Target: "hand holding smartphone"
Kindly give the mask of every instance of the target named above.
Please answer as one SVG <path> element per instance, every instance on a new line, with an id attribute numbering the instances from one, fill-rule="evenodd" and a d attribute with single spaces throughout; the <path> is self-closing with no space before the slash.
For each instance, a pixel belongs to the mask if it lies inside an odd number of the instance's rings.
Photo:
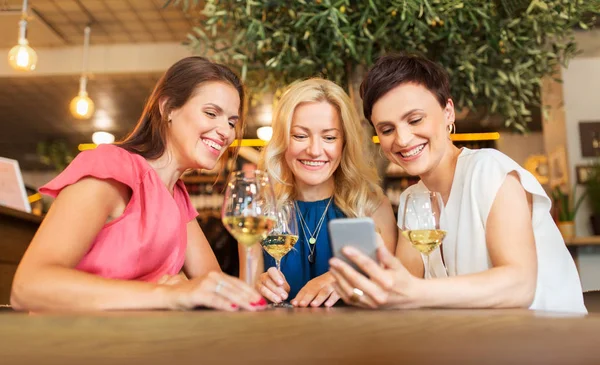
<path id="1" fill-rule="evenodd" d="M 346 246 L 351 246 L 372 259 L 376 262 L 379 262 L 377 256 L 377 244 L 375 226 L 374 221 L 370 218 L 344 218 L 331 220 L 328 226 L 333 255 L 337 258 L 347 263 L 356 270 L 364 274 L 360 269 L 341 252 L 342 248 Z"/>

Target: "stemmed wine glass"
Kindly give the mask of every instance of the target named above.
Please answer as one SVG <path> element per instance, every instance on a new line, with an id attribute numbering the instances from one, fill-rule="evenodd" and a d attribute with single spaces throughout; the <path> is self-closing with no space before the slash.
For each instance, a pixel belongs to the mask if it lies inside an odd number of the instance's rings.
<path id="1" fill-rule="evenodd" d="M 246 281 L 249 285 L 253 285 L 252 256 L 251 247 L 265 239 L 276 223 L 276 218 L 269 207 L 274 206 L 275 202 L 273 189 L 266 173 L 259 170 L 251 170 L 249 171 L 240 171 L 233 173 L 228 182 L 224 198 L 221 215 L 224 226 L 238 242 L 246 248 Z"/>
<path id="2" fill-rule="evenodd" d="M 287 253 L 291 251 L 298 240 L 298 227 L 296 217 L 296 207 L 293 201 L 278 202 L 273 208 L 273 213 L 276 217 L 276 223 L 268 235 L 262 242 L 262 247 L 268 254 L 274 258 L 276 262 L 277 270 L 281 272 L 281 260 Z M 272 307 L 291 307 L 290 304 L 280 303 L 273 303 Z"/>
<path id="3" fill-rule="evenodd" d="M 406 198 L 404 209 L 403 223 L 402 224 L 403 234 L 419 252 L 423 254 L 425 260 L 426 274 L 429 273 L 430 278 L 435 276 L 430 263 L 430 253 L 440 246 L 447 232 L 440 228 L 440 221 L 444 208 L 443 201 L 440 194 L 436 192 L 427 191 L 423 192 L 409 193 Z"/>

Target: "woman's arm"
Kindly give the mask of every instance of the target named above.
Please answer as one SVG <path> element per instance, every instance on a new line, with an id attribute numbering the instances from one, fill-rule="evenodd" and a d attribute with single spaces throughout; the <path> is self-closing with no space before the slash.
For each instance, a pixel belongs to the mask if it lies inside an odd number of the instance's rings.
<path id="1" fill-rule="evenodd" d="M 383 250 L 379 251 L 380 259 L 384 265 L 384 269 L 368 258 L 355 250 L 348 249 L 344 252 L 370 276 L 371 280 L 361 276 L 348 265 L 340 260 L 332 259 L 332 272 L 336 278 L 336 290 L 342 291 L 342 298 L 352 304 L 368 307 L 412 308 L 421 307 L 490 308 L 529 307 L 533 300 L 535 294 L 537 275 L 537 261 L 532 223 L 532 206 L 531 197 L 523 188 L 515 172 L 507 176 L 496 196 L 486 223 L 486 242 L 493 268 L 476 274 L 426 280 L 417 278 L 410 274 L 400 262 Z M 358 302 L 352 302 L 353 287 L 360 289 L 365 293 Z"/>
<path id="2" fill-rule="evenodd" d="M 184 272 L 188 278 L 194 278 L 203 276 L 212 271 L 221 272 L 221 269 L 214 253 L 208 241 L 196 219 L 194 219 L 187 224 L 187 240 L 186 257 L 184 265 Z"/>
<path id="3" fill-rule="evenodd" d="M 39 310 L 44 309 L 118 309 L 141 308 L 159 308 L 168 306 L 167 296 L 163 288 L 155 284 L 109 280 L 73 269 L 89 249 L 96 236 L 114 210 L 123 205 L 124 185 L 112 180 L 101 180 L 93 178 L 85 178 L 63 189 L 54 202 L 21 261 L 15 275 L 11 295 L 11 303 L 15 309 Z"/>
<path id="4" fill-rule="evenodd" d="M 537 258 L 532 223 L 532 196 L 524 190 L 517 175 L 514 171 L 508 175 L 499 190 L 493 203 L 486 225 L 486 243 L 493 268 L 480 273 L 437 280 L 424 280 L 419 295 L 424 306 L 465 307 L 529 307 L 534 299 L 537 277 Z"/>
<path id="5" fill-rule="evenodd" d="M 63 189 L 53 204 L 33 239 L 16 272 L 11 293 L 11 303 L 16 310 L 73 310 L 187 308 L 203 305 L 232 311 L 231 303 L 239 303 L 238 307 L 253 310 L 258 309 L 250 305 L 249 299 L 256 302 L 261 298 L 257 293 L 222 274 L 212 273 L 201 280 L 192 281 L 173 286 L 142 282 L 107 279 L 74 269 L 86 252 L 109 217 L 118 217 L 128 201 L 129 189 L 116 181 L 85 178 Z M 234 287 L 236 294 L 229 295 Z"/>
<path id="6" fill-rule="evenodd" d="M 383 197 L 380 205 L 371 217 L 374 221 L 378 232 L 381 236 L 386 247 L 391 253 L 395 253 L 398 237 L 398 231 L 395 218 L 391 204 L 387 197 Z"/>

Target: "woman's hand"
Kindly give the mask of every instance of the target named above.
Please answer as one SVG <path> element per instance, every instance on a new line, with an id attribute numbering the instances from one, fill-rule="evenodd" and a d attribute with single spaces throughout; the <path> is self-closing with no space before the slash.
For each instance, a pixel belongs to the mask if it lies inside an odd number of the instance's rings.
<path id="1" fill-rule="evenodd" d="M 261 294 L 270 301 L 274 303 L 280 303 L 288 298 L 288 294 L 290 290 L 290 287 L 286 280 L 284 274 L 274 267 L 272 267 L 260 275 L 256 283 L 256 288 L 260 294 Z"/>
<path id="2" fill-rule="evenodd" d="M 340 297 L 332 285 L 335 280 L 333 276 L 328 272 L 309 281 L 299 292 L 296 297 L 292 300 L 291 304 L 298 307 L 308 307 L 306 306 L 318 307 L 323 304 L 327 307 L 333 306 L 340 298 Z"/>
<path id="3" fill-rule="evenodd" d="M 199 306 L 229 311 L 234 311 L 241 309 L 252 311 L 260 310 L 266 308 L 267 302 L 252 288 L 241 280 L 219 272 L 211 272 L 204 276 L 190 280 L 181 280 L 178 284 L 164 286 L 166 287 L 171 298 L 169 307 L 173 309 L 192 309 Z"/>
<path id="4" fill-rule="evenodd" d="M 367 308 L 415 308 L 416 290 L 419 284 L 419 279 L 411 275 L 398 259 L 391 254 L 385 247 L 380 247 L 377 253 L 382 266 L 352 247 L 346 247 L 341 251 L 369 277 L 363 275 L 341 260 L 334 258 L 330 260 L 330 272 L 335 279 L 333 286 L 344 302 L 351 305 Z"/>

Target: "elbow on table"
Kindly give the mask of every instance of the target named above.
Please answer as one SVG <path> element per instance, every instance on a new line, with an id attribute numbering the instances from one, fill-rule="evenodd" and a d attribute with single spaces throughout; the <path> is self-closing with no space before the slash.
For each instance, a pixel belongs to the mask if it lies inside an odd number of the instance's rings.
<path id="1" fill-rule="evenodd" d="M 35 304 L 34 302 L 35 294 L 35 279 L 25 273 L 20 269 L 18 269 L 14 277 L 10 294 L 10 302 L 11 306 L 14 310 L 21 311 L 31 310 Z"/>
<path id="2" fill-rule="evenodd" d="M 26 301 L 27 303 L 26 296 L 27 298 L 26 292 L 26 288 L 24 291 L 24 286 L 22 282 L 15 279 L 12 285 L 10 295 L 10 304 L 13 310 L 20 311 L 27 310 Z"/>
<path id="3" fill-rule="evenodd" d="M 533 302 L 535 297 L 537 281 L 535 275 L 531 278 L 526 278 L 527 275 L 523 275 L 518 278 L 515 286 L 513 290 L 509 294 L 510 298 L 514 300 L 513 306 L 528 309 Z"/>

